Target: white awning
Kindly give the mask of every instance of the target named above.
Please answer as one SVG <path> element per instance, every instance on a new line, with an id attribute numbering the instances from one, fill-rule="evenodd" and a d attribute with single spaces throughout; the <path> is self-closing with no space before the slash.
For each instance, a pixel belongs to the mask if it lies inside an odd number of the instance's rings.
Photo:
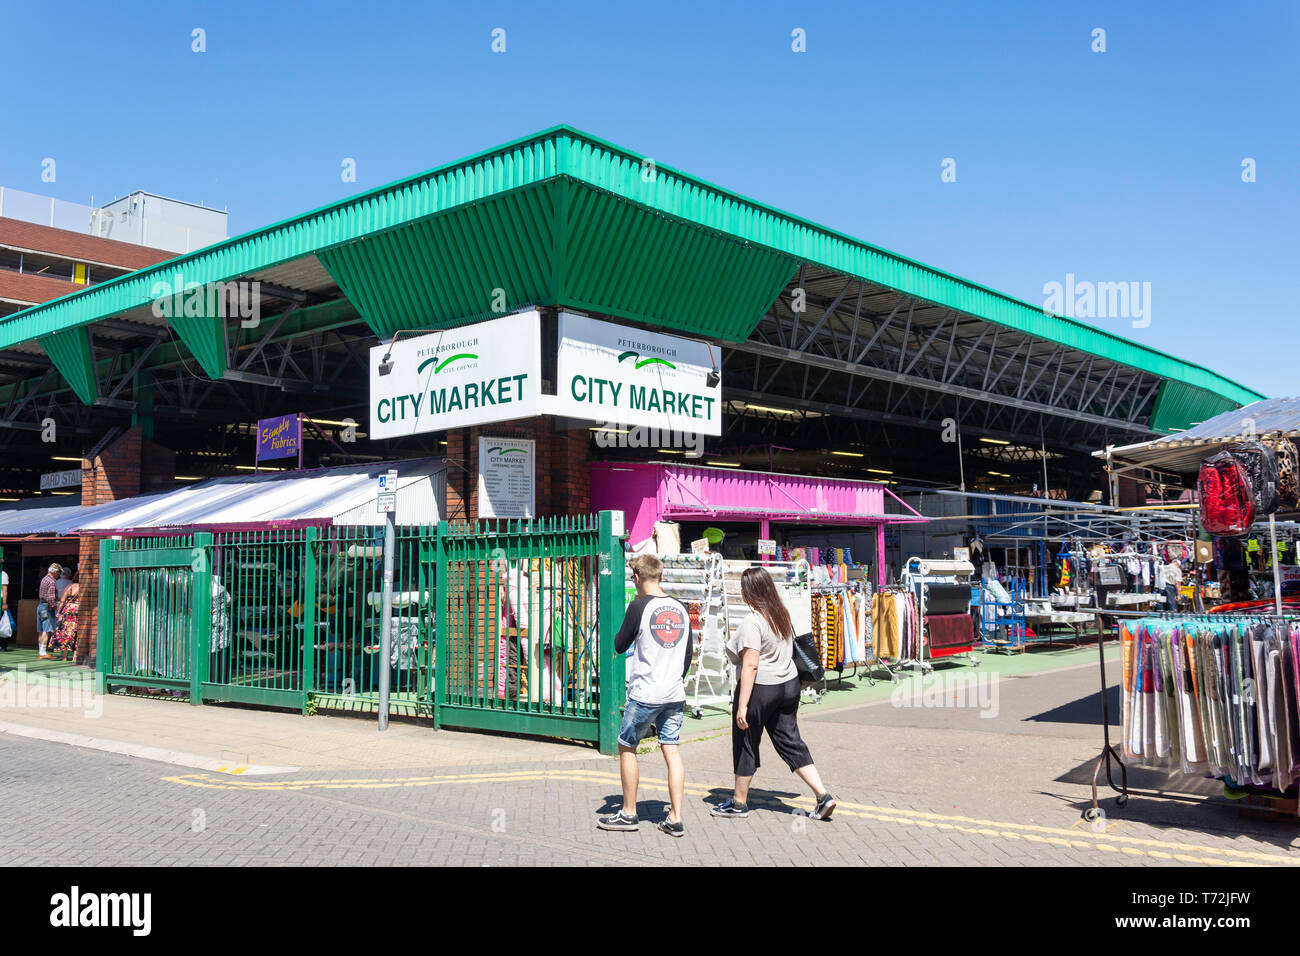
<path id="1" fill-rule="evenodd" d="M 240 475 L 213 479 L 158 496 L 124 500 L 135 503 L 104 517 L 94 516 L 78 525 L 76 530 L 99 533 L 145 529 L 207 528 L 275 524 L 327 523 L 371 526 L 382 523 L 383 517 L 375 506 L 378 477 L 393 468 L 398 472 L 396 515 L 401 524 L 431 524 L 439 521 L 445 483 L 444 459 L 427 459 L 258 475 Z"/>

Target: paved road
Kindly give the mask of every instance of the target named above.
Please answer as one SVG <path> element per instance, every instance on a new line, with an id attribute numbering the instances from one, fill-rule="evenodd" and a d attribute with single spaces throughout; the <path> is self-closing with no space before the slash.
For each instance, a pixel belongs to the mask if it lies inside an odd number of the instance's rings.
<path id="1" fill-rule="evenodd" d="M 564 864 L 732 865 L 736 864 L 927 865 L 936 864 L 1133 865 L 1300 864 L 1295 822 L 1242 820 L 1235 807 L 1211 799 L 1215 785 L 1152 773 L 1134 773 L 1134 785 L 1176 787 L 1184 794 L 1134 798 L 1123 812 L 1110 807 L 1107 830 L 1095 833 L 1080 817 L 1099 743 L 1094 671 L 1083 669 L 1001 682 L 997 716 L 981 718 L 979 708 L 874 705 L 837 710 L 806 708 L 804 734 L 842 807 L 828 824 L 794 814 L 811 803 L 769 750 L 755 785 L 759 811 L 744 821 L 711 819 L 705 805 L 729 791 L 729 742 L 724 735 L 684 746 L 688 770 L 687 836 L 676 841 L 645 823 L 638 834 L 605 833 L 594 829 L 594 817 L 619 805 L 617 763 L 606 757 L 357 772 L 310 771 L 252 778 L 204 772 L 42 741 L 8 738 L 0 742 L 0 804 L 6 808 L 6 838 L 0 846 L 0 865 L 21 864 L 465 864 L 469 865 Z M 665 810 L 662 759 L 655 753 L 642 756 L 642 821 L 657 821 Z"/>

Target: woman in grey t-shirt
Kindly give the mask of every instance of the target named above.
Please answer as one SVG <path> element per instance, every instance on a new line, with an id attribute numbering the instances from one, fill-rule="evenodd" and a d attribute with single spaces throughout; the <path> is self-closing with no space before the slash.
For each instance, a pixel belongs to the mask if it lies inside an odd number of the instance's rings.
<path id="1" fill-rule="evenodd" d="M 752 778 L 760 764 L 759 748 L 764 728 L 779 756 L 812 791 L 817 805 L 810 815 L 818 819 L 829 819 L 837 803 L 825 789 L 796 723 L 801 683 L 792 657 L 793 627 L 788 611 L 781 600 L 770 574 L 760 566 L 744 570 L 741 580 L 742 597 L 751 612 L 727 643 L 726 651 L 730 660 L 740 668 L 733 708 L 732 742 L 735 783 L 733 797 L 710 809 L 715 816 L 743 817 L 748 815 L 747 797 Z"/>

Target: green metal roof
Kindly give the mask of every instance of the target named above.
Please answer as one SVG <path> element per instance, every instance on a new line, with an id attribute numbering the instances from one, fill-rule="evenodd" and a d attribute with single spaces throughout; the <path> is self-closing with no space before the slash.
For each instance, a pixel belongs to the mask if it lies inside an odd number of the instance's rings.
<path id="1" fill-rule="evenodd" d="M 1186 429 L 1237 407 L 1241 404 L 1224 397 L 1172 380 L 1165 380 L 1159 387 L 1148 421 L 1149 427 L 1154 431 L 1169 432 Z"/>
<path id="2" fill-rule="evenodd" d="M 1205 368 L 1065 317 L 1044 314 L 1040 308 L 730 192 L 565 125 L 516 141 L 0 319 L 0 348 L 58 333 L 152 303 L 152 283 L 181 271 L 186 282 L 210 283 L 246 276 L 298 258 L 316 254 L 373 329 L 382 336 L 396 328 L 471 321 L 492 314 L 492 290 L 504 289 L 507 308 L 537 303 L 586 308 L 710 337 L 733 340 L 746 338 L 801 262 L 811 263 L 1181 383 L 1178 401 L 1167 406 L 1194 415 L 1211 406 L 1253 402 L 1263 396 Z M 212 376 L 224 367 L 219 323 L 195 319 L 177 332 Z M 71 349 L 64 347 L 56 363 L 66 377 Z"/>
<path id="3" fill-rule="evenodd" d="M 560 177 L 399 227 L 368 239 L 322 252 L 318 258 L 377 334 L 385 337 L 401 329 L 467 324 L 530 305 L 557 304 L 597 311 L 706 336 L 744 340 L 798 267 L 796 262 L 763 246 L 737 242 L 724 235 L 649 212 L 620 198 Z"/>

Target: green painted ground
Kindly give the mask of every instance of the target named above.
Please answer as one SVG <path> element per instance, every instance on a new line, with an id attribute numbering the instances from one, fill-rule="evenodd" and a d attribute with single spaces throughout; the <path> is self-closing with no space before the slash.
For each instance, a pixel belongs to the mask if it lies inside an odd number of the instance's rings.
<path id="1" fill-rule="evenodd" d="M 38 674 L 48 678 L 69 675 L 83 676 L 92 673 L 89 669 L 66 662 L 57 661 L 51 658 L 40 659 L 36 648 L 14 648 L 7 652 L 0 652 L 0 675 L 11 672 Z"/>

